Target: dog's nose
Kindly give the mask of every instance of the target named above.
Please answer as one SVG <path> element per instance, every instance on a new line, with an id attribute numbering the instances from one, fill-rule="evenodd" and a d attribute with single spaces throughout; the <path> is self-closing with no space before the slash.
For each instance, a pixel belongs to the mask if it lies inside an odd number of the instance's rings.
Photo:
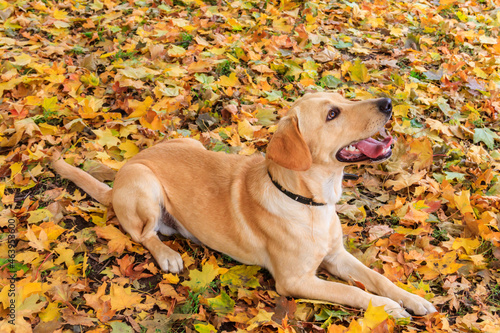
<path id="1" fill-rule="evenodd" d="M 380 98 L 376 103 L 380 111 L 386 114 L 391 114 L 392 110 L 392 103 L 391 99 L 387 98 Z"/>

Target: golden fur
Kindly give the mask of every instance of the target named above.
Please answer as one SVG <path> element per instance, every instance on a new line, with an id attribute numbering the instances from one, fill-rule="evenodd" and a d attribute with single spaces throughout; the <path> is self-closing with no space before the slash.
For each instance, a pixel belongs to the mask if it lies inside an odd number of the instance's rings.
<path id="1" fill-rule="evenodd" d="M 328 301 L 366 309 L 370 300 L 374 306 L 385 305 L 386 310 L 396 317 L 409 316 L 404 307 L 421 316 L 436 310 L 431 303 L 396 286 L 385 277 L 366 267 L 344 249 L 341 225 L 335 210 L 335 204 L 340 198 L 344 163 L 336 159 L 336 153 L 343 147 L 376 134 L 390 118 L 390 113 L 380 111 L 380 100 L 350 101 L 337 94 L 329 93 L 312 93 L 300 98 L 281 121 L 267 149 L 267 156 L 256 155 L 248 157 L 208 151 L 198 141 L 187 139 L 165 141 L 141 152 L 128 161 L 117 174 L 113 189 L 60 159 L 54 158 L 53 166 L 60 175 L 71 180 L 103 204 L 111 205 L 123 229 L 131 235 L 132 239 L 148 248 L 162 269 L 176 274 L 184 268 L 180 255 L 160 241 L 156 232 L 170 235 L 176 232 L 226 254 L 243 263 L 260 265 L 268 269 L 276 279 L 276 288 L 279 294 Z M 354 286 L 326 281 L 318 278 L 315 271 L 321 266 L 342 279 L 360 281 L 374 295 Z M 280 184 L 289 191 L 325 204 L 321 206 L 308 206 L 290 199 L 272 184 L 268 173 Z M 341 113 L 332 120 L 325 120 L 332 107 L 336 107 Z"/>

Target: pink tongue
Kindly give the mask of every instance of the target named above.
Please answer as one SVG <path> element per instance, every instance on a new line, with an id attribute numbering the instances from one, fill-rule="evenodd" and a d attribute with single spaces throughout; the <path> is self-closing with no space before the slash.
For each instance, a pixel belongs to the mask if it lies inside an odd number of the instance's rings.
<path id="1" fill-rule="evenodd" d="M 378 141 L 372 138 L 369 138 L 361 141 L 355 145 L 363 154 L 371 158 L 376 158 L 382 155 L 385 148 L 389 147 L 393 140 L 392 136 L 387 136 L 382 141 Z"/>

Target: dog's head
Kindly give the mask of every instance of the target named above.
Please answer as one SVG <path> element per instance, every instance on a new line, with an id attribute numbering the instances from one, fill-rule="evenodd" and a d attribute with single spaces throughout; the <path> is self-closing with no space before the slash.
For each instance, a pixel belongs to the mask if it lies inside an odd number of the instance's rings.
<path id="1" fill-rule="evenodd" d="M 390 99 L 384 98 L 361 101 L 350 101 L 336 93 L 322 92 L 307 94 L 295 102 L 285 117 L 279 122 L 277 130 L 267 148 L 267 158 L 284 167 L 292 170 L 301 171 L 308 170 L 313 164 L 328 165 L 342 165 L 356 163 L 367 163 L 378 162 L 388 159 L 392 153 L 391 149 L 392 137 L 386 135 L 380 140 L 371 137 L 379 132 L 390 118 L 392 113 L 392 104 Z"/>

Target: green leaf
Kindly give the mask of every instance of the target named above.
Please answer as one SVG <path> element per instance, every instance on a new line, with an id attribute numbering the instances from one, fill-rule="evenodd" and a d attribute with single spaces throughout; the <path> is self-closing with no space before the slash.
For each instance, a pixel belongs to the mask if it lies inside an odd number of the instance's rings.
<path id="1" fill-rule="evenodd" d="M 464 181 L 465 179 L 465 174 L 456 172 L 452 172 L 444 171 L 445 175 L 445 179 L 449 181 L 455 179 L 459 181 Z"/>
<path id="2" fill-rule="evenodd" d="M 199 323 L 201 324 L 194 324 L 195 330 L 200 333 L 213 333 L 217 332 L 217 329 L 211 324 L 203 324 Z"/>
<path id="3" fill-rule="evenodd" d="M 342 82 L 341 80 L 331 75 L 327 75 L 322 78 L 321 77 L 320 84 L 323 86 L 330 88 L 335 88 L 339 86 Z"/>
<path id="4" fill-rule="evenodd" d="M 251 288 L 255 288 L 260 286 L 259 282 L 255 275 L 261 268 L 258 266 L 254 266 L 238 265 L 240 266 L 235 266 L 230 269 L 220 277 L 221 285 L 230 287 L 231 291 L 236 291 L 240 287 Z"/>
<path id="5" fill-rule="evenodd" d="M 197 81 L 205 85 L 208 85 L 214 82 L 215 80 L 213 76 L 207 76 L 206 74 L 202 73 L 203 74 L 195 73 L 194 76 Z"/>
<path id="6" fill-rule="evenodd" d="M 271 102 L 281 99 L 283 96 L 283 95 L 282 91 L 277 91 L 273 90 L 269 92 L 265 91 L 266 96 L 267 94 L 266 99 Z"/>
<path id="7" fill-rule="evenodd" d="M 490 149 L 494 149 L 494 141 L 495 139 L 499 139 L 499 136 L 488 128 L 476 128 L 475 130 L 473 139 L 474 143 L 483 142 Z"/>
<path id="8" fill-rule="evenodd" d="M 345 42 L 342 40 L 339 41 L 333 44 L 333 46 L 338 49 L 344 49 L 349 48 L 353 46 L 353 44 L 349 42 Z"/>
<path id="9" fill-rule="evenodd" d="M 220 314 L 226 315 L 234 311 L 235 301 L 230 298 L 223 290 L 220 295 L 216 296 L 215 298 L 211 298 L 207 299 L 209 306 L 215 311 Z"/>
<path id="10" fill-rule="evenodd" d="M 130 326 L 123 322 L 113 321 L 114 322 L 109 322 L 109 324 L 111 327 L 111 333 L 133 333 L 134 331 Z"/>
<path id="11" fill-rule="evenodd" d="M 342 317 L 349 315 L 349 313 L 341 310 L 338 311 L 332 310 L 326 308 L 322 308 L 319 314 L 315 314 L 315 320 L 320 321 L 324 321 L 332 317 L 337 319 L 342 320 Z"/>

